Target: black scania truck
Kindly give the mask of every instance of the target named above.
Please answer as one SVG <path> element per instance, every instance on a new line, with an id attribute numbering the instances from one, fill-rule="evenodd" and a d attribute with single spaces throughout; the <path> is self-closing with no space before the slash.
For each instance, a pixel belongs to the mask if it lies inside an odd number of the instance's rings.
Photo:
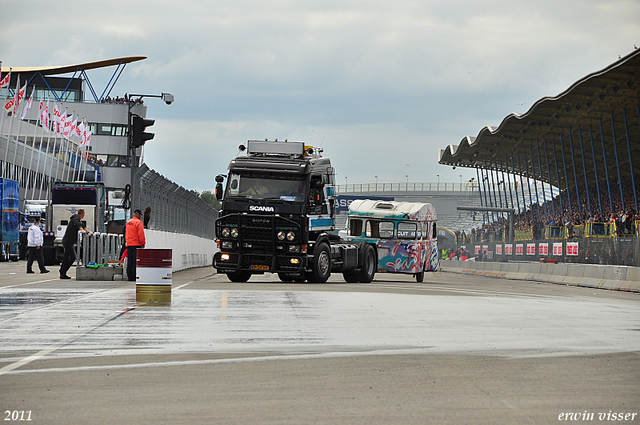
<path id="1" fill-rule="evenodd" d="M 232 282 L 246 282 L 252 274 L 275 273 L 285 282 L 326 282 L 332 272 L 341 272 L 347 282 L 372 282 L 377 268 L 376 247 L 363 242 L 346 242 L 333 232 L 335 213 L 334 170 L 329 159 L 322 156 L 322 149 L 307 146 L 302 142 L 250 140 L 239 148 L 245 153 L 230 161 L 227 175 L 217 175 L 216 196 L 223 203 L 216 223 L 216 237 L 219 250 L 214 257 L 213 265 L 219 273 L 225 273 Z M 226 177 L 226 183 L 223 197 L 223 182 Z"/>

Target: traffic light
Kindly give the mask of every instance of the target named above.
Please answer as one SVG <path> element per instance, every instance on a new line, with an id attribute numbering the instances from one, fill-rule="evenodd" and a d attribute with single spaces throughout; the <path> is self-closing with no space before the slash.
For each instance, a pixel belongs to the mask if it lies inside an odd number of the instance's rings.
<path id="1" fill-rule="evenodd" d="M 131 126 L 132 130 L 131 139 L 131 145 L 133 149 L 138 148 L 145 144 L 146 141 L 154 138 L 154 133 L 149 133 L 145 132 L 146 128 L 152 126 L 156 120 L 143 118 L 137 115 L 133 114 Z"/>

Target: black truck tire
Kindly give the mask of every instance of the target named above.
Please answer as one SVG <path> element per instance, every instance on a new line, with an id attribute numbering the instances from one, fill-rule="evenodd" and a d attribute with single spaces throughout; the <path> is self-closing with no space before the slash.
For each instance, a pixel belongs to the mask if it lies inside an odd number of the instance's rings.
<path id="1" fill-rule="evenodd" d="M 331 274 L 331 263 L 332 265 L 331 255 L 329 247 L 326 243 L 322 242 L 315 247 L 314 252 L 312 272 L 307 273 L 307 281 L 314 283 L 325 283 L 329 278 Z"/>
<path id="2" fill-rule="evenodd" d="M 295 277 L 289 274 L 280 272 L 278 275 L 279 279 L 283 282 L 293 282 Z"/>
<path id="3" fill-rule="evenodd" d="M 363 258 L 363 263 L 358 278 L 359 282 L 364 283 L 370 283 L 374 278 L 377 266 L 376 261 L 376 256 L 374 250 L 369 244 L 364 247 Z"/>
<path id="4" fill-rule="evenodd" d="M 230 281 L 235 282 L 246 282 L 250 279 L 251 275 L 251 273 L 247 271 L 241 271 L 239 272 L 233 272 L 227 273 L 227 276 Z"/>

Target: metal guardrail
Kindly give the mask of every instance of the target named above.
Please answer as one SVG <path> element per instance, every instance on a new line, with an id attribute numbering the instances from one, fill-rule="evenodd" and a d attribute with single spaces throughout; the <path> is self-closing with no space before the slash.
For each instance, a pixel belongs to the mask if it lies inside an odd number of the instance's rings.
<path id="1" fill-rule="evenodd" d="M 348 193 L 371 192 L 395 192 L 418 191 L 446 191 L 469 192 L 478 191 L 478 184 L 469 182 L 459 183 L 432 182 L 416 183 L 408 183 L 371 183 L 355 184 L 335 185 L 336 193 L 340 194 Z M 496 190 L 500 190 L 496 186 Z"/>
<path id="2" fill-rule="evenodd" d="M 205 238 L 211 239 L 215 238 L 215 222 L 219 213 L 194 193 L 167 179 L 144 164 L 136 172 L 134 179 L 135 186 L 133 192 L 132 209 L 139 209 L 143 210 L 147 207 L 152 207 L 150 229 L 171 232 L 190 234 Z"/>
<path id="3" fill-rule="evenodd" d="M 118 262 L 120 259 L 119 254 L 124 242 L 123 236 L 119 234 L 95 233 L 91 234 L 87 234 L 83 232 L 78 232 L 78 242 L 76 256 L 76 266 L 83 266 L 92 262 L 96 264 L 103 264 L 111 262 Z"/>

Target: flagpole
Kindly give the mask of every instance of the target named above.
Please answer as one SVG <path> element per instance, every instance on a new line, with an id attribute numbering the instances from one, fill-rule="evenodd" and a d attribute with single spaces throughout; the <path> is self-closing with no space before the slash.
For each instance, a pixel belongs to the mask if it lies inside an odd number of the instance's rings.
<path id="1" fill-rule="evenodd" d="M 7 102 L 9 92 L 11 75 L 11 67 L 8 76 L 8 83 L 6 88 L 4 101 L 2 104 L 2 112 L 0 116 L 0 139 L 2 136 L 2 130 L 4 129 L 4 125 L 6 113 L 5 110 L 5 106 Z M 0 171 L 0 175 L 4 178 L 4 170 L 6 166 L 6 158 L 2 168 Z M 8 137 L 7 140 L 6 152 L 8 152 Z M 0 60 L 0 72 L 1 70 L 1 62 Z M 0 75 L 1 77 L 1 72 Z"/>
<path id="2" fill-rule="evenodd" d="M 50 120 L 47 118 L 46 123 L 40 122 L 44 133 L 45 124 L 48 130 L 47 133 L 47 141 L 46 150 L 44 156 L 45 160 L 43 166 L 43 174 L 42 172 L 43 179 L 40 183 L 40 189 L 38 199 L 42 199 L 42 189 L 44 185 L 44 178 L 47 174 L 46 171 L 47 159 L 49 147 L 51 136 L 51 132 L 49 128 L 48 128 Z M 43 115 L 41 115 L 41 120 L 46 112 L 47 117 L 49 116 L 48 105 L 49 107 L 49 95 L 47 92 L 47 103 L 43 112 Z M 40 160 L 42 156 L 42 149 L 39 149 L 39 153 L 37 166 L 37 170 L 39 170 L 40 164 Z M 34 191 L 34 197 L 35 195 L 35 189 Z"/>
<path id="3" fill-rule="evenodd" d="M 84 149 L 84 153 L 85 165 L 83 168 L 82 180 L 84 181 L 86 178 L 86 170 L 88 166 L 88 151 L 87 146 L 85 142 L 83 134 L 85 130 L 87 125 L 86 121 L 86 117 L 83 117 L 82 125 L 83 129 L 80 136 L 81 140 L 81 144 Z"/>
<path id="4" fill-rule="evenodd" d="M 33 100 L 33 96 L 35 92 L 36 87 L 34 83 L 29 101 L 25 105 L 21 116 L 21 120 L 25 120 L 22 117 L 27 118 L 27 123 L 30 124 L 28 117 L 30 114 L 31 105 Z M 27 153 L 26 153 L 28 141 L 28 126 L 25 132 L 25 145 L 23 151 L 23 157 L 21 163 L 21 169 L 24 170 L 24 164 L 26 157 Z M 34 125 L 33 145 L 35 145 L 35 136 L 37 128 L 37 123 L 35 127 Z M 25 196 L 27 189 L 28 181 L 29 179 L 27 174 L 27 180 L 25 183 Z M 24 172 L 20 173 L 24 176 Z M 25 95 L 26 97 L 26 90 Z"/>
<path id="5" fill-rule="evenodd" d="M 56 104 L 56 109 L 58 109 L 57 121 L 54 124 L 55 129 L 54 146 L 54 158 L 56 158 L 56 170 L 54 180 L 59 180 L 58 173 L 59 173 L 60 165 L 60 160 L 56 154 L 56 150 L 58 146 L 58 140 L 57 142 L 58 136 L 59 134 L 61 117 L 60 113 L 61 113 Z M 54 109 L 54 113 L 55 115 L 55 111 Z M 53 165 L 52 163 L 52 167 L 53 169 Z M 62 142 L 61 145 L 62 147 Z M 61 151 L 61 146 L 60 149 Z M 59 155 L 59 150 L 58 153 Z"/>
<path id="6" fill-rule="evenodd" d="M 8 162 L 9 140 L 11 136 L 11 132 L 13 125 L 13 121 L 14 115 L 13 111 L 9 123 L 9 129 L 7 133 L 7 145 L 6 149 L 5 154 L 4 164 L 6 168 L 6 175 L 3 177 L 10 177 Z M 15 105 L 15 99 L 17 98 L 19 90 L 19 84 L 20 74 L 18 74 L 17 84 L 18 88 L 14 94 L 14 107 Z M 4 108 L 3 106 L 3 113 L 6 113 L 6 103 Z"/>
<path id="7" fill-rule="evenodd" d="M 16 135 L 16 147 L 14 153 L 14 157 L 13 162 L 14 166 L 14 170 L 16 170 L 17 160 L 17 155 L 19 140 L 21 133 L 22 124 L 23 120 L 21 118 L 21 113 L 18 118 L 19 122 L 18 123 L 18 129 Z M 23 91 L 21 87 L 17 95 L 17 100 L 14 106 L 14 111 L 13 116 L 17 116 L 17 112 L 19 112 L 20 101 L 25 98 L 23 97 L 21 100 L 20 93 Z M 19 180 L 19 175 L 15 177 L 15 180 Z M 26 94 L 26 83 L 25 85 L 25 96 Z M 26 142 L 26 136 L 25 138 L 25 144 Z"/>
<path id="8" fill-rule="evenodd" d="M 40 100 L 39 114 L 36 118 L 31 154 L 29 164 L 29 177 L 33 172 L 32 198 L 35 194 L 35 189 L 37 178 L 38 171 L 36 168 L 35 173 L 32 167 L 33 163 L 33 159 L 35 150 L 35 144 L 37 135 L 37 131 L 39 126 L 38 123 L 40 122 L 44 106 L 44 100 L 42 97 Z M 43 135 L 42 135 L 38 150 L 40 150 L 42 143 Z M 28 187 L 25 191 L 25 199 L 28 189 Z M 44 134 L 44 129 L 40 131 Z M 35 91 L 35 84 L 34 89 Z"/>

